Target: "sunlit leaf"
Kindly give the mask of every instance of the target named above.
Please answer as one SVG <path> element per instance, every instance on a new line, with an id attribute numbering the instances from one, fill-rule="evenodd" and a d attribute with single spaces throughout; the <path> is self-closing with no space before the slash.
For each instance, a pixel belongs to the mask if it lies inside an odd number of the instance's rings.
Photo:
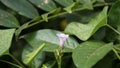
<path id="1" fill-rule="evenodd" d="M 13 0 L 15 1 L 11 0 L 1 0 L 2 3 L 6 5 L 6 6 L 11 8 L 12 9 L 16 11 L 20 14 L 29 18 L 34 18 L 40 15 L 38 13 L 37 10 L 31 5 L 33 4 L 31 4 L 26 0 Z"/>
<path id="2" fill-rule="evenodd" d="M 8 52 L 11 45 L 12 38 L 14 33 L 15 29 L 8 29 L 4 30 L 0 30 L 0 56 L 4 55 L 7 51 Z"/>
<path id="3" fill-rule="evenodd" d="M 75 49 L 74 49 L 72 57 L 73 57 L 73 60 L 77 68 L 90 68 L 94 65 L 105 56 L 108 52 L 112 50 L 113 44 L 112 43 L 106 44 L 102 43 L 104 42 L 92 41 L 87 41 L 81 44 Z"/>
<path id="4" fill-rule="evenodd" d="M 11 14 L 1 9 L 0 10 L 0 25 L 7 27 L 13 27 L 18 28 L 19 26 L 19 24 L 16 18 Z"/>
<path id="5" fill-rule="evenodd" d="M 97 15 L 99 16 L 95 16 L 97 17 L 93 19 L 87 24 L 82 24 L 78 22 L 73 22 L 68 25 L 65 30 L 65 32 L 71 34 L 75 35 L 80 39 L 85 41 L 86 40 L 90 38 L 88 37 L 90 37 L 101 27 L 106 25 L 107 21 L 107 11 L 108 7 L 105 7 L 102 12 Z"/>

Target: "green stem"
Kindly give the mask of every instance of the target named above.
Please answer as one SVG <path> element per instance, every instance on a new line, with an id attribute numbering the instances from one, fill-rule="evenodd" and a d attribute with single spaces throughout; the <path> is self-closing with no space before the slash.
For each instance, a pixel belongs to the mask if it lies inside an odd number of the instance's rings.
<path id="1" fill-rule="evenodd" d="M 120 60 L 120 57 L 116 50 L 114 48 L 112 49 L 114 53 L 115 53 L 118 59 Z"/>
<path id="2" fill-rule="evenodd" d="M 114 49 L 118 50 L 119 52 L 120 50 L 120 48 L 114 47 Z"/>
<path id="3" fill-rule="evenodd" d="M 4 60 L 0 60 L 2 62 L 7 63 L 18 68 L 23 68 L 21 66 L 14 64 L 10 62 Z"/>
<path id="4" fill-rule="evenodd" d="M 58 68 L 61 68 L 61 64 L 62 60 L 61 58 L 63 57 L 59 56 L 58 63 Z"/>
<path id="5" fill-rule="evenodd" d="M 114 28 L 108 24 L 106 24 L 106 26 L 113 30 L 115 32 L 120 35 L 120 32 L 118 31 Z"/>
<path id="6" fill-rule="evenodd" d="M 25 66 L 20 62 L 11 54 L 9 53 L 8 55 L 15 61 L 22 67 L 25 68 Z"/>
<path id="7" fill-rule="evenodd" d="M 59 13 L 52 16 L 48 17 L 48 20 L 54 18 L 67 14 L 69 13 L 67 12 L 61 12 L 63 13 Z M 112 5 L 112 3 L 104 3 L 100 4 L 96 4 L 92 6 L 94 7 L 98 7 L 108 5 Z M 44 20 L 38 20 L 38 21 L 31 24 L 26 28 L 28 28 L 40 23 L 46 21 Z M 85 10 L 87 8 L 76 8 L 78 9 L 73 9 L 72 12 L 80 11 L 81 10 Z M 30 23 L 30 22 L 29 21 L 29 23 Z"/>
<path id="8" fill-rule="evenodd" d="M 61 50 L 62 49 L 56 49 L 54 54 L 58 65 L 58 68 L 61 68 L 62 58 L 63 54 Z"/>

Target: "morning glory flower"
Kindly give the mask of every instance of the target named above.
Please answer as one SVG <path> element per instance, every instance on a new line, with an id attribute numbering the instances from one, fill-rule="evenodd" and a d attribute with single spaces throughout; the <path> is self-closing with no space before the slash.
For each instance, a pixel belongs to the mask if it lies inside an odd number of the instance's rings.
<path id="1" fill-rule="evenodd" d="M 63 49 L 66 39 L 70 36 L 65 34 L 64 34 L 60 33 L 62 34 L 55 34 L 59 37 L 60 41 L 60 45 Z"/>
<path id="2" fill-rule="evenodd" d="M 44 0 L 44 3 L 47 4 L 48 2 L 48 0 Z"/>

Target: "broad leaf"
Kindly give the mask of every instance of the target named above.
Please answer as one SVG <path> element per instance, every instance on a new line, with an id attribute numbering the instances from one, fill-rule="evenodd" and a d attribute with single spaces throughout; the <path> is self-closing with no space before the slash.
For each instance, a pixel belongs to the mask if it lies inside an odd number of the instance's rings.
<path id="1" fill-rule="evenodd" d="M 90 68 L 94 65 L 105 56 L 108 52 L 112 50 L 113 44 L 111 43 L 107 44 L 101 43 L 103 42 L 93 41 L 87 41 L 81 44 L 75 49 L 74 49 L 72 57 L 73 57 L 74 64 L 75 64 L 77 68 Z"/>
<path id="2" fill-rule="evenodd" d="M 28 0 L 37 6 L 38 7 L 46 11 L 51 11 L 55 9 L 56 9 L 56 7 L 55 3 L 51 0 Z"/>
<path id="3" fill-rule="evenodd" d="M 67 6 L 66 7 L 71 5 L 73 2 L 74 4 L 73 0 L 55 0 L 56 2 L 63 6 Z"/>
<path id="4" fill-rule="evenodd" d="M 0 30 L 0 56 L 5 55 L 3 54 L 7 54 L 5 53 L 9 50 L 11 43 L 12 39 L 15 29 L 7 29 L 5 30 Z"/>
<path id="5" fill-rule="evenodd" d="M 12 9 L 16 11 L 20 14 L 29 18 L 34 18 L 40 15 L 38 13 L 37 10 L 31 5 L 33 4 L 31 4 L 26 0 L 13 0 L 15 1 L 11 0 L 1 0 L 2 3 L 6 5 L 6 6 L 11 8 Z"/>
<path id="6" fill-rule="evenodd" d="M 56 35 L 57 33 L 61 33 L 61 32 L 53 30 L 47 29 L 43 29 L 45 30 L 41 30 L 31 33 L 30 33 L 24 36 L 24 37 L 31 46 L 35 48 L 39 48 L 37 47 L 44 42 L 46 45 L 46 47 L 42 50 L 47 51 L 56 51 L 54 50 L 58 48 L 60 44 L 59 39 Z M 76 41 L 76 40 L 71 37 L 70 37 L 66 40 L 65 47 L 65 51 L 70 52 L 79 45 Z"/>
<path id="7" fill-rule="evenodd" d="M 101 11 L 101 10 L 96 11 L 94 10 L 85 10 L 83 11 L 73 12 L 70 14 L 68 14 L 64 15 L 65 19 L 67 19 L 68 24 L 70 22 L 77 22 L 84 23 L 84 24 L 89 22 L 92 18 L 96 18 L 94 17 L 99 14 Z"/>
<path id="8" fill-rule="evenodd" d="M 84 41 L 88 39 L 90 38 L 88 37 L 90 37 L 101 27 L 106 25 L 107 21 L 107 11 L 108 7 L 105 7 L 101 13 L 98 13 L 100 14 L 93 19 L 87 24 L 82 24 L 78 22 L 73 22 L 68 25 L 65 30 L 65 32 L 71 34 L 75 35 L 80 39 Z"/>
<path id="9" fill-rule="evenodd" d="M 16 18 L 11 14 L 1 9 L 0 10 L 0 25 L 7 27 L 15 27 L 15 28 L 19 27 L 19 24 Z"/>

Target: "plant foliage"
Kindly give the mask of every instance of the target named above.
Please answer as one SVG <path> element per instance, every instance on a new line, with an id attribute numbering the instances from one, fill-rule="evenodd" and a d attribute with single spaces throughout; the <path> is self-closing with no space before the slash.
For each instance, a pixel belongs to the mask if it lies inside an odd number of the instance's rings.
<path id="1" fill-rule="evenodd" d="M 120 0 L 0 0 L 0 66 L 6 68 L 60 68 L 114 68 L 120 68 L 120 55 L 119 57 L 120 51 Z M 65 40 L 63 35 L 62 37 L 63 41 L 61 42 L 65 44 L 61 45 L 60 46 L 61 40 L 57 35 L 58 34 L 66 34 L 70 36 Z"/>

